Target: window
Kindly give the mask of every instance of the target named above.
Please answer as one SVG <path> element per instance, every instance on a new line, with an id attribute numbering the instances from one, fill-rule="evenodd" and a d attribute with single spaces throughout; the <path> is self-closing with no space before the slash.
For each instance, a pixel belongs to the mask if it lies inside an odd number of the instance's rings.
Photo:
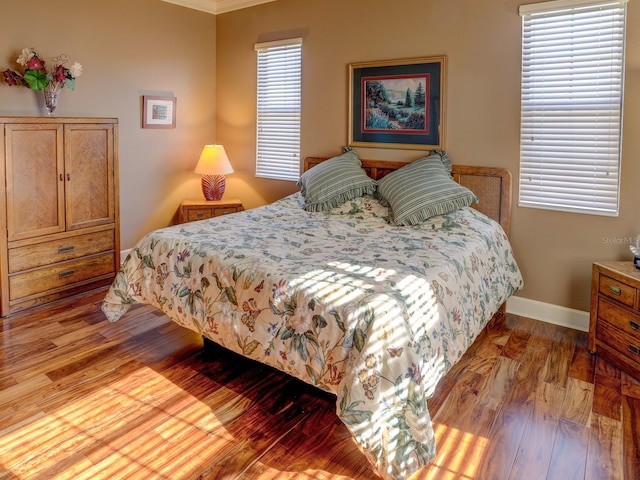
<path id="1" fill-rule="evenodd" d="M 257 147 L 256 176 L 277 179 L 298 181 L 300 174 L 300 126 L 301 104 L 301 38 L 282 41 L 256 44 L 257 58 Z"/>
<path id="2" fill-rule="evenodd" d="M 540 208 L 614 216 L 618 216 L 625 36 L 626 0 L 601 1 L 575 0 L 560 0 L 521 6 L 522 23 L 522 65 L 519 205 Z"/>

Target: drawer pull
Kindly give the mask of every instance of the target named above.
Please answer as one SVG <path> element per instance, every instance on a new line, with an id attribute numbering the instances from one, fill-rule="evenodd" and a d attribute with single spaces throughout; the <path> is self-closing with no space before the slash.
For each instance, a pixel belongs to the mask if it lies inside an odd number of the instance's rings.
<path id="1" fill-rule="evenodd" d="M 628 345 L 628 349 L 632 354 L 636 355 L 640 355 L 640 347 L 637 346 L 632 344 L 630 344 Z"/>
<path id="2" fill-rule="evenodd" d="M 197 218 L 201 218 L 205 215 L 201 212 L 197 212 L 196 215 Z"/>
<path id="3" fill-rule="evenodd" d="M 72 276 L 76 274 L 75 270 L 69 270 L 62 272 L 58 275 L 60 279 L 67 278 Z"/>
<path id="4" fill-rule="evenodd" d="M 60 246 L 58 249 L 58 253 L 67 253 L 73 251 L 75 248 L 74 244 L 69 246 Z"/>
<path id="5" fill-rule="evenodd" d="M 636 331 L 640 331 L 640 325 L 639 323 L 632 320 L 629 320 L 629 324 L 632 329 Z"/>
<path id="6" fill-rule="evenodd" d="M 622 292 L 622 289 L 619 287 L 612 285 L 610 285 L 609 289 L 612 294 L 620 296 Z"/>

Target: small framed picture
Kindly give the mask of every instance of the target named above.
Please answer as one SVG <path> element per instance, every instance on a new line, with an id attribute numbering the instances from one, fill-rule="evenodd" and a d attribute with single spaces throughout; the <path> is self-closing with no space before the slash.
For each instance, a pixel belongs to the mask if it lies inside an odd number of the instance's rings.
<path id="1" fill-rule="evenodd" d="M 142 128 L 175 128 L 176 124 L 176 97 L 154 96 L 145 96 L 142 97 L 143 103 Z"/>

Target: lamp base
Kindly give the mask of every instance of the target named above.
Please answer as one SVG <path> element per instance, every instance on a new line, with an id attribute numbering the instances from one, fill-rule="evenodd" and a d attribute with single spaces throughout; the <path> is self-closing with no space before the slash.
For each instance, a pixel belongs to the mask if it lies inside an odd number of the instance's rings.
<path id="1" fill-rule="evenodd" d="M 224 175 L 202 175 L 202 191 L 204 196 L 206 200 L 220 200 L 222 197 L 225 190 L 226 184 L 226 180 Z"/>

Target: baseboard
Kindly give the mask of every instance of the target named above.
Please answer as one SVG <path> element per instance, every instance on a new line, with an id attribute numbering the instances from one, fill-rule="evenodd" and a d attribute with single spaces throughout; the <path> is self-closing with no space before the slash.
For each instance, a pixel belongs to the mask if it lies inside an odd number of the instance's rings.
<path id="1" fill-rule="evenodd" d="M 507 302 L 506 311 L 510 313 L 553 324 L 582 331 L 587 332 L 589 328 L 589 312 L 564 307 L 519 297 L 513 295 Z"/>

